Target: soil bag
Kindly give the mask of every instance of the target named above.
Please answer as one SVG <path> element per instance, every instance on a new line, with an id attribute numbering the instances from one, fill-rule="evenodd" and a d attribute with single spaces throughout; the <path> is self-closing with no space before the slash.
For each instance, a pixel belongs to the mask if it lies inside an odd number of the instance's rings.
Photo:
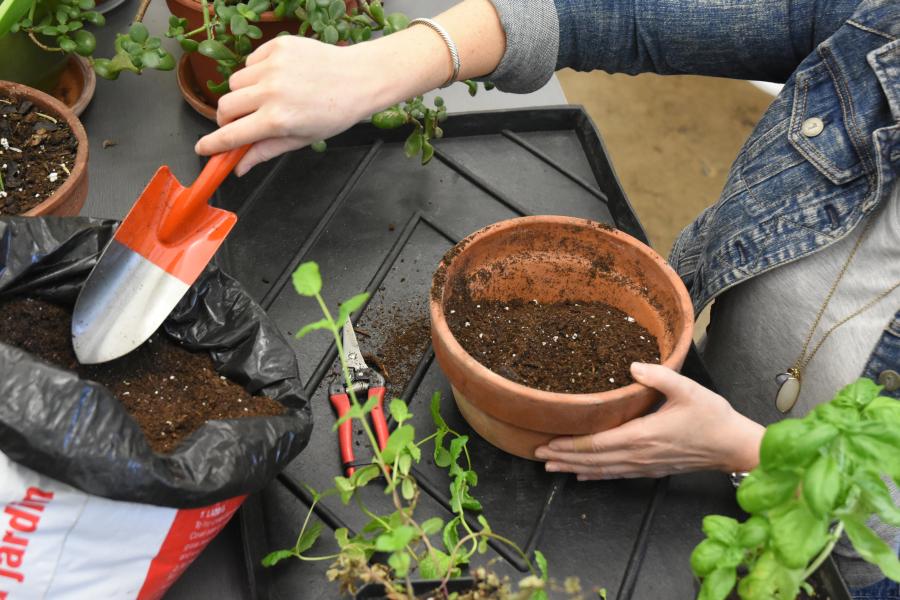
<path id="1" fill-rule="evenodd" d="M 138 426 L 107 388 L 50 365 L 19 349 L 0 343 L 0 530 L 0 600 L 40 598 L 159 598 L 221 529 L 248 494 L 259 491 L 303 449 L 309 438 L 312 423 L 309 403 L 299 379 L 295 355 L 285 339 L 235 280 L 209 266 L 162 325 L 165 332 L 189 350 L 208 350 L 218 372 L 255 394 L 268 396 L 288 407 L 283 415 L 208 422 L 187 437 L 173 453 L 159 456 L 152 451 Z M 23 295 L 72 306 L 80 289 L 118 223 L 84 218 L 4 218 L 0 219 L 0 301 Z"/>

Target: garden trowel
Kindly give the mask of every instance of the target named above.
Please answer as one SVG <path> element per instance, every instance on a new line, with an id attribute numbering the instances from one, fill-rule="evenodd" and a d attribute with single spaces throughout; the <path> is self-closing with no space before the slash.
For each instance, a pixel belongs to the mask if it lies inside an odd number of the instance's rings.
<path id="1" fill-rule="evenodd" d="M 207 265 L 237 220 L 235 213 L 208 206 L 208 200 L 249 149 L 248 145 L 211 157 L 192 185 L 184 188 L 165 165 L 158 170 L 122 222 L 83 286 L 75 306 L 72 324 L 73 345 L 78 360 L 85 364 L 101 363 L 120 357 L 141 345 L 156 331 Z"/>

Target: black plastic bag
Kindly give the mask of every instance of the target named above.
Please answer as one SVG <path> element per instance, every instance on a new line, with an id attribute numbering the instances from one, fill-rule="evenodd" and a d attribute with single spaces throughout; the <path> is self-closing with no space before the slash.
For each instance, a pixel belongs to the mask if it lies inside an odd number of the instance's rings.
<path id="1" fill-rule="evenodd" d="M 301 385 L 295 354 L 267 316 L 236 281 L 210 265 L 163 324 L 165 332 L 191 350 L 208 350 L 218 371 L 252 392 L 268 396 L 289 407 L 284 415 L 209 422 L 186 438 L 172 455 L 154 454 L 139 428 L 110 391 L 96 383 L 80 379 L 73 373 L 50 365 L 17 348 L 0 343 L 0 450 L 15 462 L 91 494 L 113 499 L 180 508 L 199 507 L 260 490 L 307 445 L 312 423 L 309 402 Z M 81 286 L 117 227 L 117 222 L 83 218 L 28 218 L 0 217 L 0 301 L 25 295 L 72 306 Z"/>

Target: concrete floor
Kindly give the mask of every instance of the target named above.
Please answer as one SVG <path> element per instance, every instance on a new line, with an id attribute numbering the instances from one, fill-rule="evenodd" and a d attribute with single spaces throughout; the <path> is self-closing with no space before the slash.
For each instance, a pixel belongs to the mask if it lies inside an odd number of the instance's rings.
<path id="1" fill-rule="evenodd" d="M 569 103 L 583 105 L 600 131 L 626 194 L 643 224 L 653 247 L 663 256 L 667 256 L 679 232 L 706 207 L 715 202 L 724 186 L 731 164 L 756 123 L 772 100 L 771 96 L 747 82 L 698 76 L 610 75 L 602 72 L 580 73 L 567 69 L 557 74 Z M 695 328 L 695 339 L 699 340 L 708 324 L 709 309 L 698 317 Z"/>

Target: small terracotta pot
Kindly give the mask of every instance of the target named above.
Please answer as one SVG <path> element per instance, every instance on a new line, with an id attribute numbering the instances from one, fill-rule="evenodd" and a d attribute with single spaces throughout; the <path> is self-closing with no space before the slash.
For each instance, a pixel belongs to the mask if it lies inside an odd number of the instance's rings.
<path id="1" fill-rule="evenodd" d="M 468 354 L 453 336 L 445 318 L 444 308 L 453 295 L 466 289 L 473 299 L 512 300 L 537 300 L 543 304 L 562 301 L 603 301 L 629 314 L 658 339 L 662 364 L 677 371 L 682 365 L 692 341 L 693 311 L 689 295 L 680 278 L 655 251 L 627 234 L 588 220 L 557 216 L 540 216 L 514 219 L 491 225 L 465 238 L 444 257 L 434 276 L 430 299 L 431 333 L 436 359 L 449 380 L 461 414 L 480 435 L 499 448 L 517 456 L 533 459 L 535 448 L 560 435 L 590 434 L 612 428 L 647 412 L 660 398 L 656 391 L 636 383 L 602 393 L 572 394 L 549 392 L 521 385 L 494 373 Z"/>
<path id="2" fill-rule="evenodd" d="M 192 74 L 192 79 L 197 82 L 198 87 L 208 104 L 215 107 L 220 96 L 209 89 L 206 83 L 210 80 L 217 82 L 222 80 L 222 76 L 217 70 L 217 64 L 214 60 L 204 56 L 197 52 L 187 53 L 189 67 Z M 277 36 L 281 32 L 287 31 L 293 34 L 298 32 L 300 23 L 295 19 L 287 20 L 276 16 L 274 12 L 270 11 L 260 14 L 260 21 L 255 23 L 262 31 L 262 37 L 252 43 L 254 49 Z M 171 13 L 177 17 L 186 19 L 188 23 L 188 30 L 192 31 L 203 26 L 202 5 L 196 0 L 165 0 Z M 345 0 L 348 10 L 356 7 L 356 0 Z M 199 42 L 206 38 L 202 32 L 192 37 Z M 213 6 L 211 1 L 208 8 L 211 15 L 213 14 Z M 186 88 L 181 88 L 184 95 Z"/>
<path id="3" fill-rule="evenodd" d="M 21 216 L 43 216 L 47 215 L 64 216 L 75 216 L 79 214 L 86 200 L 88 191 L 88 139 L 83 125 L 70 108 L 58 100 L 33 88 L 8 81 L 0 81 L 0 95 L 29 100 L 46 112 L 57 115 L 64 119 L 77 139 L 78 144 L 74 167 L 64 183 L 48 198 Z"/>

